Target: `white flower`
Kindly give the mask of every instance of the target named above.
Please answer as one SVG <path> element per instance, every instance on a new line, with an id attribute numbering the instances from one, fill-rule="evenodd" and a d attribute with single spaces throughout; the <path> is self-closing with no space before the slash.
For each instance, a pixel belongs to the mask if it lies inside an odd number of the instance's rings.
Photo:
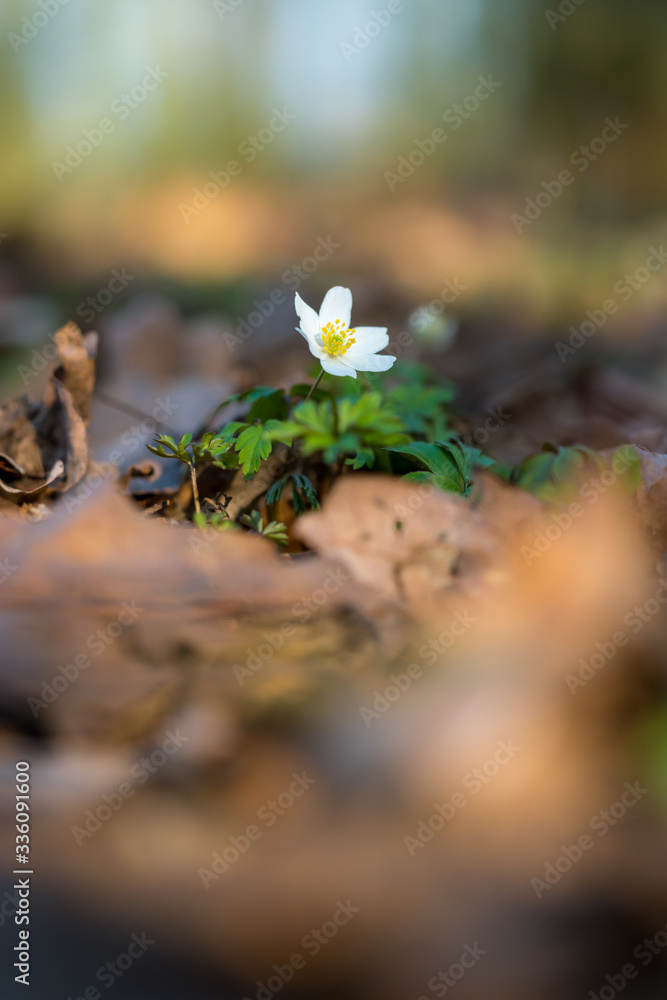
<path id="1" fill-rule="evenodd" d="M 323 368 L 330 375 L 356 377 L 356 371 L 376 372 L 389 370 L 397 359 L 393 356 L 376 354 L 389 343 L 387 328 L 375 327 L 362 327 L 350 329 L 352 302 L 352 292 L 347 288 L 337 286 L 330 289 L 325 295 L 319 314 L 302 300 L 297 292 L 295 296 L 295 308 L 300 320 L 300 326 L 296 328 L 307 340 L 311 353 L 320 360 Z"/>

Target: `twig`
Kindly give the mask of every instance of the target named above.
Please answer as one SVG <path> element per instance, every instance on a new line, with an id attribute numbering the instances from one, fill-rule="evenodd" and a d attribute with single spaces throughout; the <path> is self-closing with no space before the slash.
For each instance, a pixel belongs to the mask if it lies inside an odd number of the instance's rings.
<path id="1" fill-rule="evenodd" d="M 201 511 L 196 473 L 195 467 L 193 463 L 189 461 L 188 465 L 190 472 L 194 504 L 195 504 L 195 510 L 198 515 Z"/>

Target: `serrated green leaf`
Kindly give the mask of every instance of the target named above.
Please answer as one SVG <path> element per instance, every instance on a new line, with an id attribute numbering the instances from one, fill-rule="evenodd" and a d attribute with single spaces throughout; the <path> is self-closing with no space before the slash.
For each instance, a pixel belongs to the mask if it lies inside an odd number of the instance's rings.
<path id="1" fill-rule="evenodd" d="M 239 455 L 232 451 L 226 452 L 214 458 L 212 464 L 216 467 L 224 470 L 231 469 L 237 469 L 239 466 Z"/>
<path id="2" fill-rule="evenodd" d="M 289 421 L 285 421 L 270 419 L 265 423 L 265 430 L 270 441 L 291 444 L 295 435 L 292 432 Z"/>
<path id="3" fill-rule="evenodd" d="M 386 402 L 402 420 L 407 430 L 413 433 L 426 435 L 432 433 L 442 436 L 448 421 L 443 410 L 444 404 L 451 402 L 456 393 L 452 386 L 427 386 L 413 383 L 408 385 L 397 386 L 386 395 Z M 436 424 L 436 429 L 431 427 Z"/>
<path id="4" fill-rule="evenodd" d="M 261 425 L 247 427 L 237 436 L 236 447 L 241 461 L 243 473 L 246 479 L 250 478 L 259 468 L 262 460 L 266 459 L 270 454 L 272 446 L 272 440 L 265 428 Z"/>
<path id="5" fill-rule="evenodd" d="M 265 501 L 267 505 L 273 504 L 279 500 L 283 490 L 286 485 L 288 480 L 288 476 L 283 476 L 274 483 L 267 492 L 265 497 Z"/>

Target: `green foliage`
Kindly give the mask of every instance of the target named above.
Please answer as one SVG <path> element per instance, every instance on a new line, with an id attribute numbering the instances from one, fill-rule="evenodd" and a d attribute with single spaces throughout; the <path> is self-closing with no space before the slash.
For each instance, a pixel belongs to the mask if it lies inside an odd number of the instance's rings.
<path id="1" fill-rule="evenodd" d="M 219 531 L 232 530 L 237 530 L 237 526 L 224 511 L 215 511 L 209 514 L 200 511 L 194 513 L 192 519 L 194 524 L 201 529 L 209 527 Z"/>
<path id="2" fill-rule="evenodd" d="M 299 440 L 302 454 L 308 456 L 321 451 L 326 464 L 333 464 L 341 457 L 350 455 L 357 459 L 362 451 L 368 465 L 374 464 L 376 452 L 382 448 L 408 440 L 402 421 L 392 409 L 383 405 L 381 396 L 377 393 L 368 393 L 356 399 L 344 398 L 337 402 L 327 398 L 318 403 L 312 399 L 295 406 L 291 420 L 282 422 L 277 430 L 292 441 Z"/>
<path id="3" fill-rule="evenodd" d="M 295 473 L 289 473 L 276 481 L 267 492 L 265 498 L 267 505 L 277 502 L 286 486 L 291 481 L 294 511 L 297 515 L 304 512 L 308 507 L 315 509 L 319 508 L 317 493 L 310 479 L 303 474 Z"/>
<path id="4" fill-rule="evenodd" d="M 453 399 L 454 393 L 452 389 L 435 386 L 427 386 L 414 383 L 407 385 L 399 385 L 389 391 L 385 398 L 387 402 L 402 420 L 407 431 L 413 434 L 422 435 L 428 440 L 433 441 L 446 435 L 447 428 L 447 418 L 442 406 Z"/>
<path id="5" fill-rule="evenodd" d="M 414 463 L 422 466 L 424 470 L 407 473 L 403 478 L 413 481 L 429 483 L 444 491 L 464 495 L 468 494 L 472 485 L 474 467 L 488 467 L 494 464 L 493 460 L 486 456 L 478 449 L 471 447 L 455 439 L 447 441 L 429 442 L 413 442 L 407 445 L 393 446 L 387 450 L 395 453 L 408 456 Z"/>
<path id="6" fill-rule="evenodd" d="M 178 459 L 186 464 L 190 464 L 191 457 L 187 450 L 192 438 L 192 434 L 185 434 L 178 444 L 170 435 L 156 435 L 155 439 L 156 445 L 146 445 L 149 451 L 161 457 Z"/>
<path id="7" fill-rule="evenodd" d="M 639 457 L 632 446 L 622 446 L 608 459 L 586 446 L 560 447 L 546 443 L 540 452 L 530 456 L 512 470 L 508 480 L 548 502 L 560 503 L 572 500 L 583 477 L 592 474 L 597 476 L 609 469 L 613 469 L 618 458 L 623 469 L 621 475 L 624 488 L 631 492 L 638 486 L 640 479 Z"/>
<path id="8" fill-rule="evenodd" d="M 196 466 L 205 462 L 209 462 L 221 468 L 238 468 L 238 457 L 230 450 L 232 446 L 230 437 L 209 432 L 202 439 L 201 443 L 192 444 L 192 434 L 188 433 L 178 443 L 168 435 L 157 435 L 155 439 L 156 445 L 146 445 L 150 451 L 162 457 L 177 459 L 185 464 Z"/>
<path id="9" fill-rule="evenodd" d="M 265 525 L 262 516 L 259 511 L 254 510 L 249 514 L 241 515 L 240 521 L 256 533 L 281 545 L 285 545 L 289 540 L 286 525 L 281 522 L 276 521 L 272 521 Z"/>
<path id="10" fill-rule="evenodd" d="M 338 468 L 343 461 L 354 471 L 365 469 L 406 472 L 408 479 L 432 482 L 440 489 L 465 495 L 470 489 L 474 466 L 494 464 L 479 451 L 456 440 L 449 426 L 448 405 L 456 394 L 453 386 L 424 365 L 398 364 L 391 371 L 353 378 L 325 377 L 326 388 L 301 383 L 286 391 L 263 385 L 227 398 L 218 410 L 232 403 L 245 404 L 245 418 L 228 423 L 217 432 L 209 432 L 195 444 L 187 434 L 177 443 L 167 435 L 160 435 L 150 450 L 162 456 L 175 458 L 194 468 L 205 461 L 223 469 L 241 468 L 246 480 L 254 476 L 277 442 L 292 446 L 299 463 L 294 472 L 286 472 L 266 491 L 266 504 L 275 504 L 289 487 L 295 515 L 319 506 L 317 490 L 302 466 L 313 476 L 307 461 L 317 474 L 322 465 Z M 274 522 L 264 527 L 256 512 L 241 519 L 253 530 L 282 542 L 283 526 Z M 202 526 L 224 527 L 225 517 L 221 514 L 203 513 L 196 518 Z"/>

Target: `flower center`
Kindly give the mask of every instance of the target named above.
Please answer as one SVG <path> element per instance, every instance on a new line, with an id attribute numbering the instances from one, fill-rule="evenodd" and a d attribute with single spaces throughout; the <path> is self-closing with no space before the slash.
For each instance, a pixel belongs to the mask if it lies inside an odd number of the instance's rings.
<path id="1" fill-rule="evenodd" d="M 325 326 L 321 328 L 323 349 L 329 354 L 335 356 L 344 354 L 356 340 L 352 335 L 356 332 L 356 329 L 348 329 L 341 320 L 336 319 L 334 323 L 330 322 Z"/>

